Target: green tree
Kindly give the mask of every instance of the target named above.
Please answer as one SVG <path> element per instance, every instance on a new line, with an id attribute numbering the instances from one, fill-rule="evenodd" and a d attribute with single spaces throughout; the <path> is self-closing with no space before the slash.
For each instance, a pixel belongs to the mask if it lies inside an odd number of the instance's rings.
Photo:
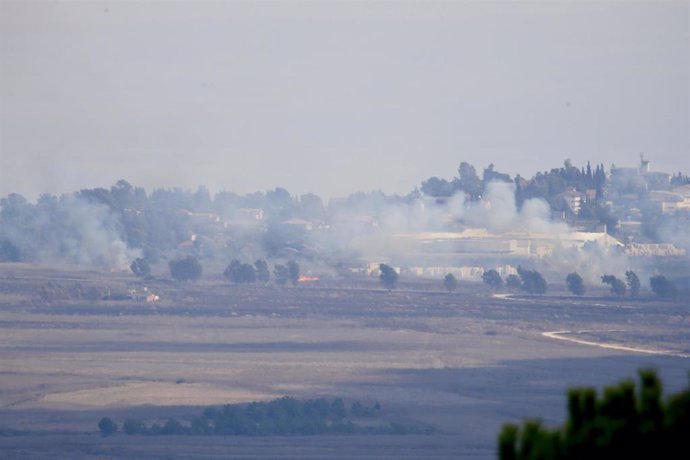
<path id="1" fill-rule="evenodd" d="M 520 427 L 514 424 L 505 424 L 498 438 L 499 460 L 553 460 L 627 458 L 631 459 L 664 458 L 683 458 L 683 451 L 687 452 L 687 435 L 690 431 L 690 387 L 662 401 L 662 384 L 653 370 L 640 370 L 639 375 L 639 391 L 633 381 L 627 380 L 606 388 L 600 397 L 593 388 L 574 388 L 569 390 L 567 398 L 568 418 L 563 426 L 553 429 L 546 428 L 536 421 L 527 421 Z"/>
<path id="2" fill-rule="evenodd" d="M 260 259 L 255 261 L 254 265 L 256 272 L 256 278 L 259 282 L 266 283 L 270 280 L 270 273 L 268 267 L 267 261 Z"/>
<path id="3" fill-rule="evenodd" d="M 274 266 L 274 270 L 273 270 L 275 282 L 281 286 L 285 286 L 289 279 L 289 272 L 288 268 L 284 265 L 279 264 Z"/>
<path id="4" fill-rule="evenodd" d="M 450 273 L 445 275 L 444 280 L 444 286 L 446 290 L 450 293 L 451 293 L 456 290 L 458 283 L 454 275 Z"/>
<path id="5" fill-rule="evenodd" d="M 672 298 L 677 296 L 677 289 L 674 283 L 665 277 L 661 275 L 657 275 L 650 278 L 650 286 L 653 292 L 658 296 L 664 298 Z"/>
<path id="6" fill-rule="evenodd" d="M 150 265 L 146 259 L 142 258 L 137 258 L 131 263 L 130 267 L 131 271 L 138 277 L 142 278 L 146 278 L 150 277 L 151 269 Z"/>
<path id="7" fill-rule="evenodd" d="M 566 280 L 566 284 L 569 291 L 578 296 L 582 296 L 586 292 L 584 284 L 582 277 L 578 273 L 574 272 L 567 275 Z"/>
<path id="8" fill-rule="evenodd" d="M 203 270 L 202 266 L 196 258 L 192 256 L 188 256 L 188 257 L 176 259 L 169 262 L 169 267 L 172 278 L 182 281 L 195 280 L 200 278 Z"/>
<path id="9" fill-rule="evenodd" d="M 254 266 L 247 263 L 243 263 L 234 258 L 224 271 L 224 275 L 233 282 L 237 284 L 242 283 L 248 284 L 256 282 L 256 272 Z"/>
<path id="10" fill-rule="evenodd" d="M 288 275 L 290 282 L 295 286 L 298 284 L 300 275 L 300 268 L 297 262 L 291 260 L 287 263 Z"/>
<path id="11" fill-rule="evenodd" d="M 391 290 L 396 287 L 398 280 L 398 274 L 394 268 L 386 264 L 382 263 L 379 266 L 380 276 L 379 274 L 379 279 L 381 283 L 386 289 Z"/>
<path id="12" fill-rule="evenodd" d="M 118 426 L 113 420 L 107 417 L 103 417 L 98 423 L 98 427 L 103 437 L 109 436 L 117 432 Z"/>
<path id="13" fill-rule="evenodd" d="M 612 275 L 605 275 L 600 278 L 604 284 L 610 285 L 612 293 L 618 296 L 624 296 L 626 292 L 626 285 L 619 279 Z"/>
<path id="14" fill-rule="evenodd" d="M 544 294 L 547 289 L 547 283 L 541 274 L 535 270 L 530 270 L 526 269 L 521 266 L 518 266 L 518 275 L 520 276 L 522 288 L 525 292 L 532 294 Z"/>
<path id="15" fill-rule="evenodd" d="M 499 273 L 494 269 L 486 270 L 482 275 L 482 279 L 484 283 L 488 285 L 491 289 L 495 291 L 501 288 L 503 281 Z"/>
<path id="16" fill-rule="evenodd" d="M 521 280 L 519 276 L 514 274 L 511 274 L 507 276 L 506 281 L 506 286 L 511 289 L 520 290 L 522 290 L 522 284 Z"/>
<path id="17" fill-rule="evenodd" d="M 147 430 L 145 425 L 142 420 L 134 419 L 126 419 L 124 423 L 122 428 L 123 432 L 130 435 L 135 434 L 145 434 Z"/>
<path id="18" fill-rule="evenodd" d="M 635 297 L 639 295 L 639 292 L 641 285 L 640 281 L 637 275 L 633 271 L 629 270 L 625 272 L 627 285 L 631 296 Z"/>

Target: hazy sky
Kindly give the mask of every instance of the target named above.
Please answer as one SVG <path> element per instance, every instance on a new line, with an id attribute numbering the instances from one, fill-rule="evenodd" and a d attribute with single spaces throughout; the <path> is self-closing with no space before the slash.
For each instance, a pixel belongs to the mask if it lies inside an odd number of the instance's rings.
<path id="1" fill-rule="evenodd" d="M 207 185 L 212 191 L 225 189 L 243 193 L 283 186 L 295 195 L 311 191 L 328 198 L 360 190 L 381 189 L 388 193 L 406 193 L 430 176 L 453 177 L 461 160 L 482 168 L 494 161 L 498 170 L 530 177 L 536 171 L 559 166 L 568 157 L 577 165 L 588 161 L 634 166 L 643 151 L 655 170 L 690 173 L 690 10 L 688 1 L 381 2 L 41 2 L 0 0 L 0 196 L 15 190 L 33 199 L 40 192 L 56 193 L 86 187 L 109 186 L 121 178 L 146 187 Z"/>

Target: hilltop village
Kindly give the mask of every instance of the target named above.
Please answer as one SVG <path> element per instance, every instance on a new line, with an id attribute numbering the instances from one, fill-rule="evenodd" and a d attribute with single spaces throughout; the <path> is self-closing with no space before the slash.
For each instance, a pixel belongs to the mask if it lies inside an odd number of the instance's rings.
<path id="1" fill-rule="evenodd" d="M 392 265 L 400 273 L 412 276 L 437 277 L 449 273 L 464 279 L 479 279 L 486 268 L 494 268 L 503 276 L 516 273 L 518 265 L 539 266 L 555 276 L 576 270 L 593 279 L 632 267 L 652 274 L 664 265 L 687 268 L 689 241 L 687 230 L 690 219 L 690 179 L 681 173 L 654 172 L 642 156 L 637 167 L 574 166 L 568 159 L 562 167 L 539 173 L 529 179 L 498 172 L 492 163 L 479 174 L 473 166 L 463 161 L 453 179 L 430 178 L 405 196 L 358 192 L 344 198 L 332 199 L 326 204 L 315 194 L 294 196 L 282 188 L 242 196 L 225 190 L 212 195 L 204 186 L 194 191 L 178 189 L 155 189 L 149 193 L 122 180 L 109 188 L 86 189 L 60 196 L 42 195 L 34 204 L 17 194 L 11 194 L 0 201 L 0 261 L 56 261 L 126 271 L 134 259 L 143 259 L 153 265 L 185 257 L 194 257 L 209 270 L 222 271 L 231 260 L 251 263 L 258 259 L 301 262 L 303 270 L 317 276 L 377 274 L 380 262 Z"/>

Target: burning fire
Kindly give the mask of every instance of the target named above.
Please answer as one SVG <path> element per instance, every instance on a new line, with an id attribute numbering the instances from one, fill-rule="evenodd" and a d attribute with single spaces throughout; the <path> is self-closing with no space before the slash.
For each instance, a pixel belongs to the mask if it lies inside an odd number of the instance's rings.
<path id="1" fill-rule="evenodd" d="M 301 275 L 298 279 L 299 282 L 303 282 L 318 281 L 319 279 L 318 277 L 314 276 L 307 276 Z"/>

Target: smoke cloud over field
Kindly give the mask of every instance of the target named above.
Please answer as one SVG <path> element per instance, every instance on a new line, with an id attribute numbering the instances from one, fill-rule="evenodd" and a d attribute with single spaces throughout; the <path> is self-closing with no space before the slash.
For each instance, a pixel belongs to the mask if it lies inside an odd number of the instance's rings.
<path id="1" fill-rule="evenodd" d="M 36 204 L 30 204 L 18 195 L 11 195 L 2 200 L 2 226 L 0 230 L 0 241 L 3 246 L 4 258 L 12 260 L 45 261 L 61 261 L 106 269 L 126 269 L 133 258 L 139 255 L 140 251 L 129 248 L 120 236 L 119 229 L 121 225 L 117 216 L 104 205 L 90 202 L 75 195 L 65 195 L 59 198 L 43 195 Z"/>
<path id="2" fill-rule="evenodd" d="M 542 199 L 535 198 L 526 200 L 520 210 L 516 205 L 515 198 L 515 188 L 512 183 L 493 181 L 487 185 L 485 194 L 478 203 L 461 201 L 459 208 L 453 208 L 454 214 L 457 218 L 463 219 L 467 224 L 476 227 L 485 228 L 491 232 L 499 234 L 509 232 L 530 232 L 556 235 L 568 232 L 568 226 L 563 223 L 556 223 L 551 221 L 550 216 L 551 211 L 547 202 Z"/>

